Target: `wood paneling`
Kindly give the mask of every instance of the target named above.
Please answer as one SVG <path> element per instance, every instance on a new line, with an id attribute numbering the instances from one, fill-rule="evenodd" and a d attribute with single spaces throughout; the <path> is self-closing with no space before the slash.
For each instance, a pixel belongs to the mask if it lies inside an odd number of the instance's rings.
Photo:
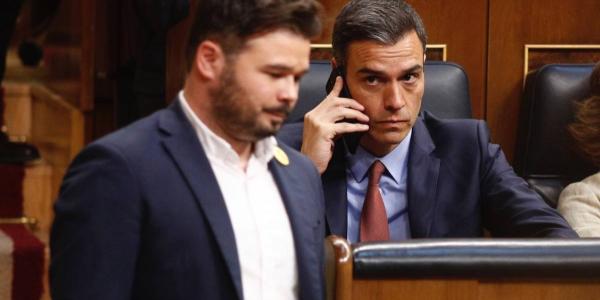
<path id="1" fill-rule="evenodd" d="M 568 63 L 579 64 L 600 61 L 600 45 L 546 45 L 526 45 L 524 54 L 525 56 L 524 61 L 525 65 L 524 70 L 524 76 L 530 72 L 532 72 L 547 64 L 560 63 Z"/>
<path id="2" fill-rule="evenodd" d="M 321 20 L 322 20 L 323 28 L 321 35 L 313 42 L 320 43 L 331 44 L 331 40 L 335 19 L 341 9 L 348 1 L 346 0 L 319 0 L 323 7 L 323 14 Z"/>
<path id="3" fill-rule="evenodd" d="M 40 161 L 26 166 L 23 184 L 23 211 L 25 216 L 36 219 L 37 223 L 34 231 L 39 239 L 40 238 L 47 246 L 49 241 L 49 233 L 54 214 L 53 213 L 53 205 L 56 195 L 53 191 L 52 181 L 53 175 L 53 167 L 44 161 Z"/>
<path id="4" fill-rule="evenodd" d="M 175 97 L 180 89 L 182 89 L 186 73 L 185 56 L 185 45 L 187 42 L 188 32 L 195 9 L 198 0 L 190 0 L 190 11 L 187 18 L 170 28 L 167 37 L 166 60 L 166 73 L 165 94 L 167 102 L 171 102 Z"/>
<path id="5" fill-rule="evenodd" d="M 56 94 L 43 86 L 37 85 L 31 86 L 32 112 L 32 122 L 31 127 L 32 133 L 31 142 L 39 149 L 41 157 L 53 167 L 52 178 L 52 190 L 53 200 L 58 194 L 60 184 L 67 168 L 71 161 L 75 156 L 84 146 L 84 117 L 80 110 L 75 107 Z"/>
<path id="6" fill-rule="evenodd" d="M 485 87 L 487 39 L 487 15 L 488 5 L 486 0 L 456 0 L 452 1 L 442 0 L 410 0 L 408 1 L 412 5 L 422 18 L 427 31 L 429 44 L 447 44 L 447 61 L 454 62 L 462 66 L 465 70 L 469 79 L 473 114 L 474 118 L 485 118 L 485 106 L 486 92 Z"/>
<path id="7" fill-rule="evenodd" d="M 457 63 L 463 67 L 469 76 L 473 113 L 475 118 L 485 118 L 485 73 L 487 30 L 487 0 L 457 0 L 453 1 L 435 0 L 425 1 L 413 0 L 408 2 L 412 4 L 422 17 L 428 32 L 429 44 L 447 44 L 447 60 Z M 172 99 L 181 87 L 183 80 L 182 54 L 183 40 L 189 20 L 185 20 L 170 30 L 168 38 L 166 91 L 167 99 Z M 320 0 L 324 10 L 322 18 L 323 26 L 322 34 L 312 42 L 316 43 L 330 44 L 334 22 L 337 15 L 348 0 Z M 431 58 L 439 59 L 438 51 L 434 51 Z M 190 1 L 194 4 L 197 0 Z"/>
<path id="8" fill-rule="evenodd" d="M 414 279 L 396 280 L 391 279 L 389 280 L 354 280 L 352 286 L 352 299 L 371 300 L 385 300 L 400 299 L 404 300 L 415 299 L 445 299 L 449 300 L 470 299 L 491 299 L 489 298 L 477 298 L 477 280 L 418 280 Z"/>
<path id="9" fill-rule="evenodd" d="M 468 279 L 462 280 L 454 279 L 400 279 L 374 280 L 353 280 L 352 287 L 352 299 L 369 300 L 383 300 L 400 299 L 405 300 L 436 299 L 455 300 L 453 299 L 492 300 L 510 299 L 545 300 L 576 299 L 596 299 L 600 289 L 599 281 L 548 281 L 532 279 L 518 282 L 505 281 L 497 279 L 486 280 Z"/>
<path id="10" fill-rule="evenodd" d="M 31 135 L 31 103 L 29 86 L 7 82 L 3 84 L 5 95 L 4 99 L 5 103 L 4 117 L 7 133 L 12 140 L 27 141 Z"/>
<path id="11" fill-rule="evenodd" d="M 520 103 L 523 85 L 524 55 L 524 48 L 526 44 L 600 44 L 600 19 L 597 14 L 600 10 L 600 1 L 593 0 L 564 1 L 560 0 L 490 0 L 487 93 L 487 118 L 494 141 L 500 144 L 510 160 L 512 160 L 515 144 Z"/>

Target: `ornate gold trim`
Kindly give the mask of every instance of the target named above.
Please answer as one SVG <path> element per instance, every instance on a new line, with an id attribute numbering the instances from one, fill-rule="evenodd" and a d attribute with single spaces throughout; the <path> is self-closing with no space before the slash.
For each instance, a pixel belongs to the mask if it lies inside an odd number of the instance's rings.
<path id="1" fill-rule="evenodd" d="M 0 218 L 0 224 L 22 224 L 30 226 L 35 226 L 38 222 L 39 221 L 35 218 L 25 217 L 22 217 L 18 218 Z"/>
<path id="2" fill-rule="evenodd" d="M 447 45 L 445 44 L 431 44 L 426 46 L 426 49 L 441 49 L 442 51 L 442 61 L 447 61 Z"/>
<path id="3" fill-rule="evenodd" d="M 447 61 L 447 45 L 445 44 L 430 44 L 426 46 L 426 49 L 441 49 L 442 51 L 442 55 L 443 61 Z M 330 49 L 332 48 L 332 44 L 311 44 L 311 49 Z"/>
<path id="4" fill-rule="evenodd" d="M 529 70 L 529 54 L 530 50 L 535 49 L 592 49 L 596 49 L 600 50 L 600 44 L 542 44 L 524 44 L 524 73 L 523 82 L 525 82 L 525 79 Z"/>
<path id="5" fill-rule="evenodd" d="M 311 44 L 311 49 L 330 49 L 332 48 L 332 44 Z"/>

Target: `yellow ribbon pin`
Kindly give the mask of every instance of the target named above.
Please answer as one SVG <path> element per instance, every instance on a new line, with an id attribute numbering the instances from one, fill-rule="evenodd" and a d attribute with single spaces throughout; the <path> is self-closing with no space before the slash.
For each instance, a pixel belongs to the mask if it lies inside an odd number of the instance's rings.
<path id="1" fill-rule="evenodd" d="M 281 164 L 285 166 L 288 166 L 290 162 L 289 163 L 289 159 L 286 153 L 280 148 L 276 146 L 274 149 L 274 156 L 277 161 Z"/>

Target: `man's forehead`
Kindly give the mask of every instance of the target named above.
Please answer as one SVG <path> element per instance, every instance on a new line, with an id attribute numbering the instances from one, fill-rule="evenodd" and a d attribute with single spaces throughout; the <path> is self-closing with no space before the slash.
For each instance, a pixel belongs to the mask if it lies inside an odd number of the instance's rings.
<path id="1" fill-rule="evenodd" d="M 249 56 L 257 64 L 274 68 L 282 69 L 286 68 L 295 69 L 303 69 L 308 68 L 309 63 L 310 45 L 310 41 L 306 38 L 294 32 L 284 29 L 280 29 L 253 36 L 246 41 L 245 46 L 238 54 L 238 57 Z"/>
<path id="2" fill-rule="evenodd" d="M 385 44 L 375 41 L 368 40 L 352 42 L 349 46 L 348 51 L 348 56 L 349 60 L 353 59 L 363 61 L 398 59 L 412 57 L 423 57 L 423 49 L 418 39 L 414 39 L 410 37 L 406 37 L 393 44 Z"/>
<path id="3" fill-rule="evenodd" d="M 374 42 L 362 42 L 354 44 L 349 52 L 348 67 L 352 69 L 352 72 L 378 72 L 385 73 L 392 72 L 421 71 L 424 60 L 422 47 L 403 44 L 388 45 L 384 45 Z"/>

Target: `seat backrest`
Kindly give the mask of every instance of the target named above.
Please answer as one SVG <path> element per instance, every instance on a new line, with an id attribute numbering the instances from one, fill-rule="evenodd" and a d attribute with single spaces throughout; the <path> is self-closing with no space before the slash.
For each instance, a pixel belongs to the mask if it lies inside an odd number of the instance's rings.
<path id="1" fill-rule="evenodd" d="M 426 61 L 424 66 L 425 74 L 425 88 L 421 110 L 426 110 L 441 118 L 471 118 L 471 105 L 468 80 L 467 76 L 463 69 L 458 65 L 453 63 L 436 61 Z M 295 108 L 288 118 L 287 123 L 301 122 L 305 114 L 313 108 L 322 100 L 326 97 L 325 86 L 331 71 L 331 66 L 329 61 L 319 60 L 315 60 L 310 62 L 310 70 L 303 78 L 300 84 L 299 100 Z"/>
<path id="2" fill-rule="evenodd" d="M 527 76 L 519 120 L 519 129 L 518 133 L 514 167 L 518 174 L 524 178 L 549 204 L 555 205 L 561 190 L 570 182 L 581 180 L 596 171 L 592 164 L 586 161 L 577 154 L 576 147 L 567 130 L 568 124 L 572 122 L 574 117 L 574 102 L 585 99 L 589 94 L 589 77 L 593 68 L 594 64 L 553 64 L 544 66 Z"/>

